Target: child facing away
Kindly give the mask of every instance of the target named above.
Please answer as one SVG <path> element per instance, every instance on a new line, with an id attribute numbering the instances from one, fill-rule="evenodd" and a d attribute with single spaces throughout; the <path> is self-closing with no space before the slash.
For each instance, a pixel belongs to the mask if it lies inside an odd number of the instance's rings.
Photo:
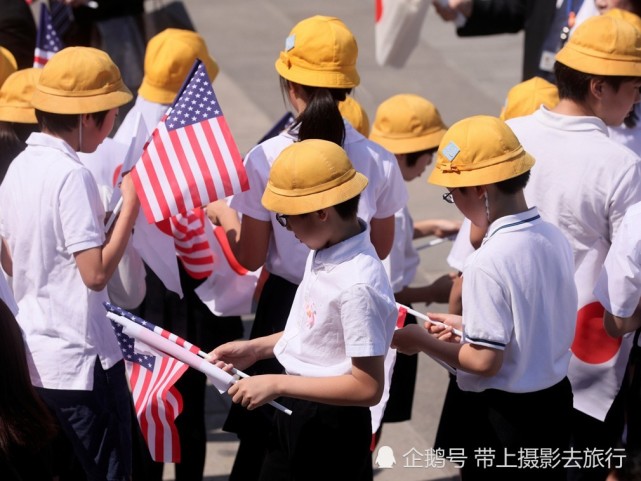
<path id="1" fill-rule="evenodd" d="M 291 416 L 278 411 L 260 476 L 261 480 L 290 479 L 326 480 L 331 479 L 365 479 L 364 473 L 371 473 L 371 421 L 369 407 L 379 403 L 384 383 L 384 357 L 389 347 L 397 316 L 393 293 L 387 275 L 372 243 L 365 223 L 357 217 L 359 197 L 369 180 L 354 169 L 344 150 L 333 142 L 311 139 L 295 143 L 283 150 L 272 166 L 262 201 L 264 207 L 275 213 L 282 228 L 292 231 L 296 238 L 311 249 L 284 331 L 250 340 L 227 343 L 210 352 L 211 358 L 244 369 L 259 360 L 275 356 L 285 369 L 286 374 L 265 374 L 239 380 L 229 391 L 233 401 L 251 410 L 277 398 L 294 412 Z M 332 463 L 317 463 L 320 452 Z"/>
<path id="2" fill-rule="evenodd" d="M 516 470 L 519 450 L 529 448 L 543 454 L 542 449 L 557 449 L 561 452 L 569 447 L 572 393 L 567 373 L 574 330 L 577 296 L 573 278 L 574 264 L 570 246 L 558 228 L 542 220 L 535 207 L 528 208 L 523 193 L 534 159 L 525 151 L 509 128 L 500 119 L 487 116 L 475 116 L 456 123 L 448 130 L 439 147 L 436 165 L 428 182 L 448 188 L 443 198 L 453 204 L 478 227 L 488 227 L 488 233 L 481 246 L 467 261 L 463 274 L 463 316 L 429 313 L 433 320 L 444 322 L 448 327 L 410 325 L 395 332 L 392 346 L 408 354 L 422 352 L 446 362 L 457 369 L 457 383 L 466 396 L 464 406 L 465 432 L 459 432 L 459 447 L 464 447 L 467 460 L 462 471 L 465 479 L 551 479 L 566 480 L 562 464 L 554 468 Z M 493 450 L 493 463 L 486 465 L 474 458 L 478 448 Z M 452 334 L 452 327 L 463 331 L 462 340 Z M 551 411 L 541 406 L 555 406 Z"/>
<path id="3" fill-rule="evenodd" d="M 24 334 L 31 380 L 38 393 L 57 418 L 63 437 L 56 447 L 67 441 L 73 451 L 75 462 L 56 454 L 61 480 L 73 475 L 90 479 L 128 480 L 131 475 L 131 396 L 127 382 L 122 354 L 101 303 L 107 300 L 106 285 L 122 257 L 139 209 L 139 202 L 130 177 L 125 175 L 122 182 L 123 206 L 110 232 L 105 234 L 104 211 L 92 174 L 79 162 L 77 152 L 94 152 L 113 127 L 119 107 L 133 98 L 121 79 L 120 71 L 105 52 L 88 47 L 70 47 L 57 52 L 42 70 L 32 99 L 41 132 L 31 134 L 27 141 L 27 147 L 11 164 L 0 188 L 0 233 L 2 237 L 2 267 L 13 279 L 14 296 L 19 308 L 17 319 Z M 74 472 L 74 466 L 80 466 L 84 473 Z"/>
<path id="4" fill-rule="evenodd" d="M 377 109 L 370 138 L 395 155 L 404 181 L 410 182 L 420 177 L 431 163 L 440 141 L 447 130 L 436 107 L 425 98 L 412 94 L 399 94 L 386 99 Z M 420 260 L 419 254 L 413 244 L 413 240 L 432 235 L 443 237 L 457 233 L 461 222 L 447 219 L 424 219 L 414 222 L 407 204 L 395 214 L 394 244 L 389 255 L 383 262 L 390 277 L 396 301 L 410 307 L 415 303 L 447 302 L 452 284 L 452 279 L 449 274 L 444 275 L 431 284 L 412 286 Z M 411 418 L 417 367 L 417 355 L 409 356 L 397 354 L 391 381 L 389 398 L 385 407 L 383 422 L 402 422 Z M 417 323 L 414 315 L 407 313 L 405 324 Z"/>

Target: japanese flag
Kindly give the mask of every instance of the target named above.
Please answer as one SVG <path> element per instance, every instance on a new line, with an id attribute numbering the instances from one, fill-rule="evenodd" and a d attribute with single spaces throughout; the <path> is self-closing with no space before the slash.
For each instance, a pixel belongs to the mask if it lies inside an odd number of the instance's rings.
<path id="1" fill-rule="evenodd" d="M 376 0 L 375 25 L 375 40 L 376 60 L 379 65 L 384 66 L 403 67 L 409 56 L 418 44 L 420 32 L 429 5 L 427 0 Z"/>

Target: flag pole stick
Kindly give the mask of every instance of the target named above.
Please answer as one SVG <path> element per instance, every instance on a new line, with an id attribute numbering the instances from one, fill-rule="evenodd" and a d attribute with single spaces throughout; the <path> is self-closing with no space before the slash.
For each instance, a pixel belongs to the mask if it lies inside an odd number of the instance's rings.
<path id="1" fill-rule="evenodd" d="M 448 237 L 438 238 L 431 240 L 426 243 L 416 247 L 414 248 L 418 251 L 441 244 L 447 241 L 453 240 L 456 236 L 446 236 Z"/>
<path id="2" fill-rule="evenodd" d="M 406 309 L 407 312 L 421 319 L 429 322 L 435 325 L 446 327 L 451 327 L 441 322 L 430 319 L 429 317 L 400 303 L 396 303 L 397 307 Z M 463 332 L 455 328 L 451 328 L 453 333 L 462 338 L 463 338 Z"/>
<path id="3" fill-rule="evenodd" d="M 123 203 L 123 199 L 121 196 L 118 201 L 106 223 L 105 228 L 105 232 L 108 233 L 112 226 L 122 207 Z"/>

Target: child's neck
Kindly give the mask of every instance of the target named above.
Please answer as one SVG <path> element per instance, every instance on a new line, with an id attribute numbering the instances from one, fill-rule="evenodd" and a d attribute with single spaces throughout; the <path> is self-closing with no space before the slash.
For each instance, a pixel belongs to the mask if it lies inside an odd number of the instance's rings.
<path id="1" fill-rule="evenodd" d="M 500 197 L 490 197 L 489 201 L 490 205 L 490 223 L 491 223 L 500 218 L 507 216 L 520 214 L 530 209 L 529 208 L 524 197 L 523 190 L 514 194 L 500 195 Z"/>
<path id="2" fill-rule="evenodd" d="M 359 234 L 364 230 L 357 218 L 354 219 L 347 221 L 342 221 L 342 219 L 337 223 L 336 228 L 334 234 L 328 240 L 326 244 L 323 248 L 327 248 L 337 244 L 346 240 Z"/>

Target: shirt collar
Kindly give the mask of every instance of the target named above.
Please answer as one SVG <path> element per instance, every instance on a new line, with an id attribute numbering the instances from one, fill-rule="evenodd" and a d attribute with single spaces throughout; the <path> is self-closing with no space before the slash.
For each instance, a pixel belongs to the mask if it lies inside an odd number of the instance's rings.
<path id="1" fill-rule="evenodd" d="M 483 245 L 491 238 L 498 233 L 509 232 L 520 230 L 531 227 L 535 223 L 542 222 L 536 206 L 531 208 L 518 214 L 505 216 L 495 220 L 489 227 L 487 234 L 483 241 Z"/>
<path id="2" fill-rule="evenodd" d="M 313 255 L 312 268 L 313 271 L 323 270 L 327 271 L 340 264 L 352 258 L 363 250 L 363 242 L 369 242 L 369 229 L 363 220 L 359 218 L 359 223 L 362 231 L 358 234 L 329 247 L 315 251 Z"/>
<path id="3" fill-rule="evenodd" d="M 551 111 L 546 107 L 543 104 L 533 115 L 539 122 L 555 130 L 576 131 L 599 131 L 608 137 L 608 130 L 606 125 L 600 118 L 593 116 L 576 116 L 559 114 Z"/>
<path id="4" fill-rule="evenodd" d="M 38 132 L 34 132 L 27 138 L 26 143 L 28 146 L 37 147 L 45 147 L 54 149 L 59 151 L 71 158 L 80 164 L 80 161 L 76 151 L 67 143 L 61 139 L 45 133 Z"/>

